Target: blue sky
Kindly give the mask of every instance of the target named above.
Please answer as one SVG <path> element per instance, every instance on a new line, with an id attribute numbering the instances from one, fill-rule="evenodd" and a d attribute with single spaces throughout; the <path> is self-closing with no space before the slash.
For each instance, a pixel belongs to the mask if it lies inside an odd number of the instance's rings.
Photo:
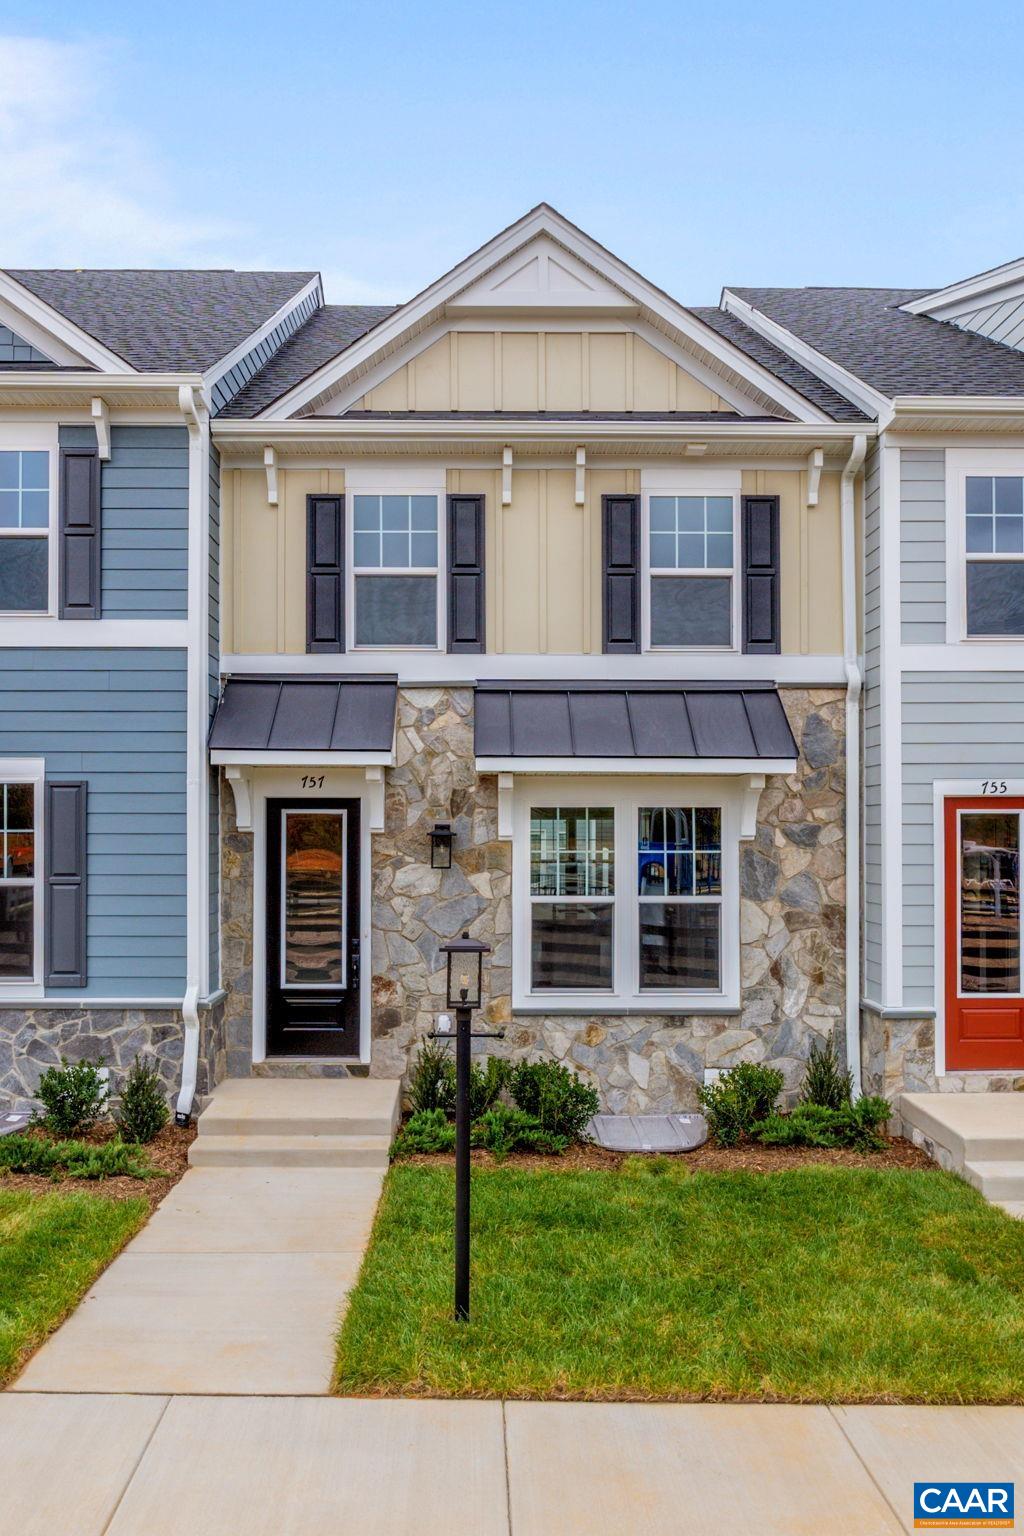
<path id="1" fill-rule="evenodd" d="M 1020 68 L 1024 7 L 1017 4 L 862 3 L 852 7 L 731 0 L 731 4 L 457 4 L 242 4 L 180 0 L 174 5 L 0 1 L 0 265 L 176 265 L 321 267 L 330 301 L 403 300 L 538 201 L 545 199 L 683 302 L 714 303 L 722 283 L 938 285 L 1024 253 Z"/>

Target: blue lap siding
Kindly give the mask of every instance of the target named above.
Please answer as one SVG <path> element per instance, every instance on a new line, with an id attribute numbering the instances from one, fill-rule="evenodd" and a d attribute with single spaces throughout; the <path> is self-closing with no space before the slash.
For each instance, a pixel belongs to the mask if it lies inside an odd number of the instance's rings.
<path id="1" fill-rule="evenodd" d="M 47 778 L 83 778 L 88 781 L 87 916 L 88 987 L 52 992 L 70 1007 L 93 998 L 181 998 L 185 983 L 186 909 L 186 653 L 181 649 L 52 649 L 0 651 L 0 756 L 44 758 Z"/>

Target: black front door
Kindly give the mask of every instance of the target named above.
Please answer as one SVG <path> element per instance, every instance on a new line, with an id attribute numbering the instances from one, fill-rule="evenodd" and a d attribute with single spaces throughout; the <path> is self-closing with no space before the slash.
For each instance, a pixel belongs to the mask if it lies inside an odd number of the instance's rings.
<path id="1" fill-rule="evenodd" d="M 267 801 L 267 1054 L 357 1057 L 359 1053 L 360 932 L 359 917 L 359 800 L 344 800 L 301 804 L 285 800 Z"/>

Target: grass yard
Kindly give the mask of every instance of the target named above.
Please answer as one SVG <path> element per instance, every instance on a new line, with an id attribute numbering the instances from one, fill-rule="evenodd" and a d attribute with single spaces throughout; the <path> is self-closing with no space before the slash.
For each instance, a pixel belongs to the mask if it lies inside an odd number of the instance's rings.
<path id="1" fill-rule="evenodd" d="M 147 1198 L 109 1198 L 93 1193 L 41 1193 L 28 1189 L 0 1189 L 0 1387 L 12 1378 L 26 1358 L 73 1309 L 99 1273 L 143 1223 L 151 1205 Z"/>
<path id="2" fill-rule="evenodd" d="M 1024 1224 L 1006 1216 L 953 1176 L 930 1170 L 813 1167 L 774 1173 L 694 1173 L 667 1159 L 634 1159 L 609 1172 L 474 1168 L 472 1321 L 458 1326 L 452 1319 L 452 1169 L 396 1165 L 389 1173 L 372 1243 L 340 1334 L 335 1390 L 346 1393 L 633 1399 L 721 1399 L 805 1401 L 1024 1402 Z"/>

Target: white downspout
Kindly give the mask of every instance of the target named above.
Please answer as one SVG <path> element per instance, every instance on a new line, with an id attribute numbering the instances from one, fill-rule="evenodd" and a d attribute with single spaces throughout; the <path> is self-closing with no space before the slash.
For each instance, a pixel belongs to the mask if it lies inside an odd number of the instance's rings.
<path id="1" fill-rule="evenodd" d="M 846 944 L 845 961 L 846 987 L 846 1052 L 855 1096 L 862 1092 L 860 1009 L 861 894 L 860 889 L 860 702 L 862 687 L 857 620 L 857 575 L 854 482 L 866 456 L 867 435 L 857 434 L 840 482 L 843 638 L 846 702 L 845 722 L 846 760 L 845 833 Z"/>
<path id="2" fill-rule="evenodd" d="M 186 984 L 182 1005 L 184 1036 L 181 1084 L 175 1108 L 176 1123 L 187 1124 L 196 1092 L 200 1036 L 199 1005 L 208 958 L 205 943 L 207 909 L 207 811 L 206 780 L 208 557 L 208 412 L 201 394 L 195 387 L 186 385 L 179 388 L 179 404 L 189 433 L 188 506 L 188 613 L 186 819 Z"/>

